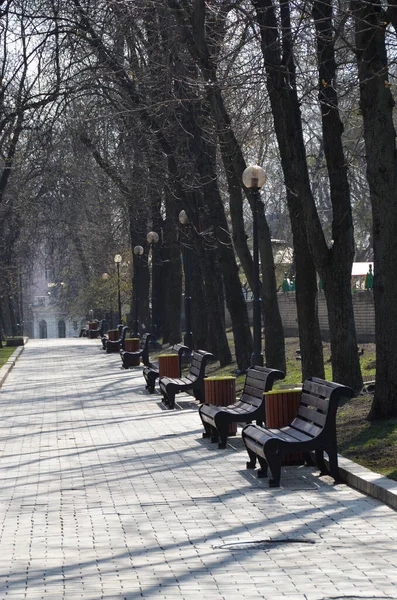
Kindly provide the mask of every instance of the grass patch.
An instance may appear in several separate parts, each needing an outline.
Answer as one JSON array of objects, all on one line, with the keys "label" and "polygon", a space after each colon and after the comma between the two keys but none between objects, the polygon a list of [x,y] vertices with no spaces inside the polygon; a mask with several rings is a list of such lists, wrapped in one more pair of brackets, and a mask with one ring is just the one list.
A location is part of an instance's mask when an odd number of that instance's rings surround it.
[{"label": "grass patch", "polygon": [[371,422],[366,420],[372,402],[373,396],[369,394],[364,394],[347,401],[339,408],[337,418],[337,429],[339,452],[344,456],[361,465],[397,481],[397,419],[382,419]]},{"label": "grass patch", "polygon": [[8,347],[4,346],[3,348],[0,348],[0,369],[14,352],[16,348],[14,347]]}]

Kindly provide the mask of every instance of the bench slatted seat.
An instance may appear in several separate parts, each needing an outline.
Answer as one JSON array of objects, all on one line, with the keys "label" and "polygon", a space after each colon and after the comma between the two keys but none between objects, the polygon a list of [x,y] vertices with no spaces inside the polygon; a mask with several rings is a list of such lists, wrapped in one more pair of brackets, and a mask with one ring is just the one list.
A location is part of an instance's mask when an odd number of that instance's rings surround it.
[{"label": "bench slatted seat", "polygon": [[218,442],[218,448],[226,448],[229,424],[238,422],[251,423],[254,419],[259,426],[265,421],[265,403],[264,392],[271,391],[274,381],[284,379],[285,375],[282,371],[259,366],[255,366],[248,369],[242,394],[239,401],[234,404],[227,406],[217,406],[209,404],[202,405],[199,409],[199,414],[205,430],[202,437],[206,438],[210,437],[212,442]]},{"label": "bench slatted seat", "polygon": [[107,339],[106,342],[106,352],[108,353],[117,352],[121,351],[119,350],[124,347],[124,341],[126,337],[126,335],[129,329],[128,326],[123,326],[121,329],[121,333],[119,339],[115,341],[114,341]]},{"label": "bench slatted seat", "polygon": [[258,472],[258,477],[267,477],[268,466],[271,472],[270,487],[280,487],[281,461],[283,455],[290,452],[303,452],[307,463],[311,464],[310,453],[314,450],[317,465],[320,469],[320,476],[328,474],[324,460],[324,451],[328,454],[330,471],[336,483],[341,482],[338,466],[336,428],[336,415],[339,402],[342,397],[349,398],[353,396],[353,390],[347,386],[313,377],[304,380],[298,412],[296,418],[288,425],[284,427],[271,429],[250,424],[243,429],[242,437],[250,459],[246,466],[250,469],[255,468],[257,458],[260,465]]},{"label": "bench slatted seat", "polygon": [[[155,391],[155,384],[156,380],[159,376],[159,371],[157,367],[149,361],[146,364],[143,360],[145,367],[144,365],[143,373],[146,383],[146,387],[151,394]],[[179,360],[179,375],[181,375],[181,371],[182,355],[190,351],[188,347],[182,344],[175,344],[171,349],[172,353],[178,354]]]},{"label": "bench slatted seat", "polygon": [[212,354],[203,350],[193,351],[190,369],[186,376],[179,378],[171,378],[164,376],[160,377],[159,382],[160,391],[163,397],[164,403],[172,410],[175,405],[175,394],[186,391],[192,391],[195,398],[203,403],[205,397],[204,386],[204,380],[207,363],[215,358]]},{"label": "bench slatted seat", "polygon": [[140,350],[134,351],[127,351],[124,349],[120,349],[120,355],[122,360],[122,364],[123,368],[127,369],[134,366],[138,366],[137,363],[137,358],[145,364],[149,364],[149,349],[150,341],[156,337],[150,333],[146,333],[142,335],[140,343],[141,346]]}]

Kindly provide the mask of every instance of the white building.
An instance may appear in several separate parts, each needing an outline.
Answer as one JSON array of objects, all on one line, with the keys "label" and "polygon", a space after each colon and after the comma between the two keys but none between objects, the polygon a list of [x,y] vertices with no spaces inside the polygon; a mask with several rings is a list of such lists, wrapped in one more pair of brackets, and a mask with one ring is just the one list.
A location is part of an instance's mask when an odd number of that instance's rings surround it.
[{"label": "white building", "polygon": [[34,269],[31,283],[25,293],[25,305],[27,305],[25,328],[25,333],[29,336],[37,339],[74,337],[78,336],[81,328],[85,327],[86,319],[80,316],[72,318],[62,312],[56,301],[56,297],[62,284],[55,282],[54,270],[50,268],[41,269],[38,267]]}]

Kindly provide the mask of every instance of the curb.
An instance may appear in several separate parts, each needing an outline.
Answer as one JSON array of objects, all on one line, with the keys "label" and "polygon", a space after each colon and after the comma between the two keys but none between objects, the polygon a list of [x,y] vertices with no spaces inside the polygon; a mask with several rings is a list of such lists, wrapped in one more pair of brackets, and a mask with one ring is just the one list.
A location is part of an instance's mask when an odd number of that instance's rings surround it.
[{"label": "curb", "polygon": [[15,347],[17,348],[14,352],[6,362],[0,369],[0,387],[2,386],[10,371],[11,371],[19,357],[22,353],[28,340],[25,339],[24,346]]},{"label": "curb", "polygon": [[397,511],[397,481],[388,478],[380,474],[374,472],[342,456],[338,455],[338,459],[340,474],[345,483],[351,487],[372,497],[379,500]]}]

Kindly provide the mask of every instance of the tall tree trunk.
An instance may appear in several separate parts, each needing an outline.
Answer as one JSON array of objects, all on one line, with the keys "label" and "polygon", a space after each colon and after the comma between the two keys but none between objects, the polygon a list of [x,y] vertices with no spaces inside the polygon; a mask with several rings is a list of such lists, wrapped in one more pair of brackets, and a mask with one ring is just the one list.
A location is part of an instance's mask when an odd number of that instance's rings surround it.
[{"label": "tall tree trunk", "polygon": [[177,230],[175,225],[178,221],[178,211],[171,193],[166,186],[165,195],[166,219],[164,223],[164,233],[162,253],[163,262],[162,273],[162,281],[164,294],[163,313],[163,342],[172,345],[182,341],[181,329],[182,276],[181,251],[177,238]]},{"label": "tall tree trunk", "polygon": [[360,86],[360,106],[363,117],[367,165],[367,176],[371,198],[373,221],[374,271],[374,288],[376,359],[376,382],[374,399],[368,418],[373,419],[397,416],[397,353],[396,349],[397,331],[397,278],[393,276],[393,262],[397,256],[397,168],[396,133],[393,121],[393,111],[394,103],[388,78],[388,63],[385,39],[386,18],[380,2],[352,2],[356,33],[356,53]]},{"label": "tall tree trunk", "polygon": [[[262,49],[267,75],[267,83],[286,185],[290,192],[287,196],[291,220],[303,219],[309,249],[317,270],[323,280],[327,280],[328,285],[323,287],[327,298],[328,310],[335,311],[330,317],[330,335],[332,358],[333,378],[338,382],[349,385],[358,391],[362,389],[362,380],[358,356],[350,286],[346,288],[346,280],[350,280],[353,255],[353,232],[348,189],[338,187],[344,175],[345,161],[338,164],[343,173],[339,173],[335,157],[338,153],[333,156],[330,152],[327,158],[333,208],[333,246],[328,248],[321,225],[310,186],[300,110],[295,80],[295,72],[288,0],[282,2],[280,11],[282,38],[282,45],[278,38],[279,25],[272,0],[254,0],[261,35]],[[340,141],[341,129],[335,96],[334,104],[330,109],[329,125],[323,112],[323,129],[329,145],[331,138],[331,126],[336,127],[333,139],[337,145]],[[335,298],[329,297],[336,294],[345,307],[351,304],[350,310],[339,310]],[[312,320],[306,327],[318,327]],[[297,263],[297,278],[300,277]],[[320,68],[324,66],[320,57]],[[300,226],[297,222],[292,229]],[[301,322],[300,327],[306,326]]]}]

